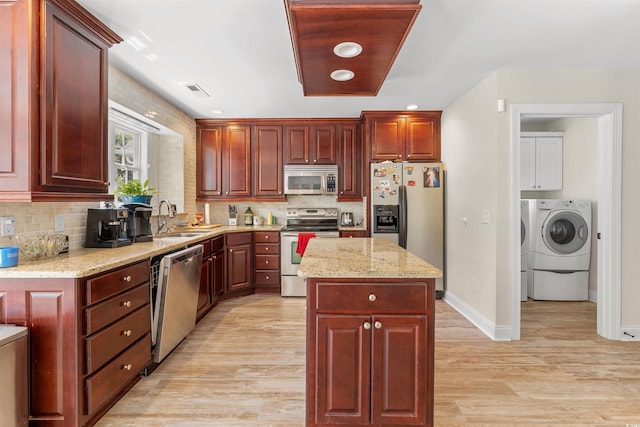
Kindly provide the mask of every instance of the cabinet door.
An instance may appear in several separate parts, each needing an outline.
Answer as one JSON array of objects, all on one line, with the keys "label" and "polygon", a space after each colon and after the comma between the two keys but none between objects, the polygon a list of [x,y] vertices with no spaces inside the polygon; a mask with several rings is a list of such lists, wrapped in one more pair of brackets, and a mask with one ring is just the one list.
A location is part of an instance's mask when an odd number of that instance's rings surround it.
[{"label": "cabinet door", "polygon": [[309,164],[309,143],[310,131],[309,126],[288,126],[285,128],[284,143],[284,164]]},{"label": "cabinet door", "polygon": [[253,182],[255,196],[267,197],[272,196],[283,196],[283,190],[282,136],[282,127],[278,126],[254,126],[254,133],[253,143],[254,159]]},{"label": "cabinet door", "polygon": [[210,255],[207,255],[207,257],[203,259],[201,267],[200,284],[199,289],[197,309],[197,318],[200,319],[207,312],[210,307],[212,300],[212,259]]},{"label": "cabinet door", "polygon": [[335,315],[317,315],[316,352],[317,356],[316,393],[316,418],[315,422],[320,425],[349,424],[361,425],[370,423],[371,326],[369,315],[351,315],[347,316]]},{"label": "cabinet door", "polygon": [[340,129],[340,157],[339,161],[340,171],[338,182],[339,188],[338,200],[342,200],[352,198],[358,199],[362,197],[360,186],[362,180],[360,174],[360,158],[361,154],[359,137],[358,132],[358,125],[342,125]]},{"label": "cabinet door", "polygon": [[249,288],[253,285],[252,280],[252,247],[251,243],[246,245],[240,245],[229,247],[227,251],[227,282],[226,293]]},{"label": "cabinet door", "polygon": [[85,191],[106,193],[108,185],[107,116],[107,99],[108,47],[96,36],[82,29],[80,23],[51,3],[45,1],[45,37],[43,62],[44,73],[41,91],[41,108],[43,131],[41,138],[42,160],[40,182],[44,187],[63,187],[72,192]]},{"label": "cabinet door", "polygon": [[219,196],[222,194],[222,138],[223,128],[221,126],[209,128],[199,128],[197,134],[197,162],[196,189],[198,197]]},{"label": "cabinet door", "polygon": [[536,155],[535,138],[531,137],[522,137],[520,141],[520,189],[523,191],[530,191],[536,189],[536,183],[535,179],[536,169]]},{"label": "cabinet door", "polygon": [[338,146],[336,138],[336,134],[335,125],[315,125],[311,128],[313,129],[312,142],[310,150],[310,155],[313,164],[337,164],[337,156]]},{"label": "cabinet door", "polygon": [[225,196],[239,196],[246,197],[251,196],[251,137],[250,126],[231,125],[226,128],[225,139],[223,142],[224,158],[224,163],[223,184]]},{"label": "cabinet door", "polygon": [[428,376],[427,355],[427,319],[425,315],[387,316],[373,316],[372,382],[372,425],[426,425],[427,416],[428,398],[432,398],[429,386],[431,380]]},{"label": "cabinet door", "polygon": [[371,141],[371,160],[378,161],[402,159],[403,152],[406,135],[406,121],[404,118],[392,117],[387,118],[370,118],[369,128]]},{"label": "cabinet door", "polygon": [[224,251],[220,251],[216,252],[212,255],[212,269],[211,273],[212,285],[212,301],[214,304],[223,293],[225,286],[224,277],[225,279],[225,272]]},{"label": "cabinet door", "polygon": [[563,147],[563,137],[540,137],[536,139],[536,189],[545,190],[558,190],[562,189]]},{"label": "cabinet door", "polygon": [[405,150],[406,155],[405,160],[412,161],[440,161],[440,120],[425,118],[409,118],[407,121],[407,132]]}]

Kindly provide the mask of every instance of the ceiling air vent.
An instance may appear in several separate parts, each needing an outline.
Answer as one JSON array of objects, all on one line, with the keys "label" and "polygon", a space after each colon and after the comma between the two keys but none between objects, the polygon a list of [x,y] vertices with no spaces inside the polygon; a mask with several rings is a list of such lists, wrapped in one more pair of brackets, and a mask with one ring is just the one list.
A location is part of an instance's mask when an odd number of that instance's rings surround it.
[{"label": "ceiling air vent", "polygon": [[196,84],[185,84],[186,88],[195,96],[199,98],[209,98],[210,96],[207,92],[203,90],[203,89],[200,85]]}]

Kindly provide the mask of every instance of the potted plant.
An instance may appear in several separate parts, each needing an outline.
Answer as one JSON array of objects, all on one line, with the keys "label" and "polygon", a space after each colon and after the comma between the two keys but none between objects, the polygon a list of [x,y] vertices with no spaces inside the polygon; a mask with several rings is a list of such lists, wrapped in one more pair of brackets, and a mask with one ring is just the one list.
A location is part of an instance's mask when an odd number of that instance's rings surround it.
[{"label": "potted plant", "polygon": [[143,183],[138,179],[134,179],[127,181],[121,178],[118,181],[118,186],[114,194],[119,199],[125,204],[138,203],[150,204],[153,194],[149,193],[157,193],[157,189],[149,187],[149,181],[147,178]]}]

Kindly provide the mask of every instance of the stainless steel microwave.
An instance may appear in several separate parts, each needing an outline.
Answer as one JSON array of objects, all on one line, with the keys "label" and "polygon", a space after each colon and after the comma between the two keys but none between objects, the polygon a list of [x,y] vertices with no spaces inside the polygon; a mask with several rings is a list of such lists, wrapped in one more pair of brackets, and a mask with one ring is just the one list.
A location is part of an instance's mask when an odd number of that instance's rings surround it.
[{"label": "stainless steel microwave", "polygon": [[338,181],[338,165],[284,165],[284,190],[285,194],[303,195],[337,195]]}]

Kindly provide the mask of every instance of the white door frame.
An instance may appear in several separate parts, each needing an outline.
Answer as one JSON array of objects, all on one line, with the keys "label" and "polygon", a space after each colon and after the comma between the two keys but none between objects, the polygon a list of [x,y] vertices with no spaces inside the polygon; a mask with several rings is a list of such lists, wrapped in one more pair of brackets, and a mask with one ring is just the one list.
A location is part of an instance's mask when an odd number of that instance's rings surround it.
[{"label": "white door frame", "polygon": [[[586,103],[584,104],[511,104],[511,185],[511,226],[512,230],[511,253],[520,254],[520,126],[523,116],[556,117],[598,117],[598,209],[598,223],[594,231],[602,235],[598,242],[597,270],[597,334],[609,339],[621,340],[621,269],[620,265],[621,243],[621,170],[622,144],[622,103]],[[521,320],[520,281],[520,256],[514,256],[512,268],[512,340],[519,340]]]}]

